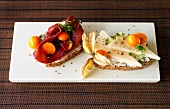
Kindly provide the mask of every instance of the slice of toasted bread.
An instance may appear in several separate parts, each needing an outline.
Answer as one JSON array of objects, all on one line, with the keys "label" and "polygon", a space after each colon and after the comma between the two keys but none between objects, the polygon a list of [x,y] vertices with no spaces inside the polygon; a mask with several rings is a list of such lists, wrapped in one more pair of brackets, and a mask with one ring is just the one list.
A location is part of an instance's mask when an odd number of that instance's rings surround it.
[{"label": "slice of toasted bread", "polygon": [[46,64],[46,67],[53,67],[58,66],[67,61],[73,58],[83,51],[83,49],[82,44],[79,44],[79,45],[75,47],[71,50],[68,52],[67,53],[67,54],[62,57],[60,58],[62,59],[49,63]]},{"label": "slice of toasted bread", "polygon": [[94,62],[94,66],[102,69],[116,70],[125,70],[123,71],[132,70],[139,70],[148,66],[151,65],[152,61],[151,58],[149,61],[141,65],[143,66],[139,67],[134,67],[126,66],[122,66],[108,65],[102,66],[97,64],[97,63]]}]

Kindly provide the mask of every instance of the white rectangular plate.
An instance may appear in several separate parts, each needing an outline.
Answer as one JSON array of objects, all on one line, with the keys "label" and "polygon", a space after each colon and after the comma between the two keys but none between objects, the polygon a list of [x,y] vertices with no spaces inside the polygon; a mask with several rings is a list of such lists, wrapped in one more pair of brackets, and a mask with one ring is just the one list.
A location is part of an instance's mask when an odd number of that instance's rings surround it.
[{"label": "white rectangular plate", "polygon": [[[32,54],[32,56],[29,55],[33,53],[33,50],[29,48],[28,43],[29,38],[34,35],[39,35],[46,32],[50,26],[56,23],[57,22],[16,22],[14,28],[14,32],[12,50],[10,68],[9,76],[9,80],[12,82],[156,82],[160,81],[159,65],[158,61],[154,60],[152,64],[148,67],[141,70],[128,71],[108,70],[104,70],[97,68],[94,71],[91,76],[84,80],[82,80],[81,72],[82,68],[82,67],[88,58],[91,57],[90,55],[84,52],[83,52],[74,58],[68,61],[59,67],[47,68],[46,69],[45,65],[38,62],[37,63]],[[131,33],[134,33],[138,31],[145,33],[148,37],[148,41],[147,42],[150,49],[152,51],[157,54],[157,49],[155,32],[154,23],[120,23],[106,22],[108,23],[102,22],[83,22],[82,26],[87,34],[93,31],[97,31],[97,35],[101,30],[105,30],[109,35],[114,35],[118,32],[123,32],[127,35]]]}]

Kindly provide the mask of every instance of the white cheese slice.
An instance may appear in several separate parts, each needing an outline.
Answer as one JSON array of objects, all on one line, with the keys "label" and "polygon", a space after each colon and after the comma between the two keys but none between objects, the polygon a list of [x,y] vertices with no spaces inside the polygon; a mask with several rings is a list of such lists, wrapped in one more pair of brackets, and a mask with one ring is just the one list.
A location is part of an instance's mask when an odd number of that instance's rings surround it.
[{"label": "white cheese slice", "polygon": [[115,62],[126,63],[128,66],[133,67],[141,67],[142,66],[136,59],[131,56],[129,56],[129,53],[120,51],[117,51],[111,50],[109,54],[110,58],[111,61]]},{"label": "white cheese slice", "polygon": [[144,52],[145,56],[153,59],[160,60],[160,57],[158,56],[147,48],[146,49]]},{"label": "white cheese slice", "polygon": [[[96,53],[97,50],[106,50],[104,51],[109,52],[110,48],[109,47],[110,43],[114,40],[103,30],[98,34],[100,35],[96,38],[96,42],[94,48]],[[108,39],[108,44],[106,44],[106,41],[104,40]]]}]

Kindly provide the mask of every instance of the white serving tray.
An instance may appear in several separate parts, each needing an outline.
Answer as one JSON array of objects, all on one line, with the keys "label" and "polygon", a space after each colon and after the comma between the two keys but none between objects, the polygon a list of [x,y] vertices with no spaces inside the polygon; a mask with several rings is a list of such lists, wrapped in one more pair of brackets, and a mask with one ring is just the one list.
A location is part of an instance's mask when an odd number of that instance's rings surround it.
[{"label": "white serving tray", "polygon": [[[81,72],[82,68],[82,67],[88,58],[91,57],[90,55],[84,52],[83,52],[74,58],[63,64],[60,67],[46,68],[45,65],[38,62],[37,63],[32,54],[32,56],[29,55],[33,53],[33,50],[29,48],[28,43],[29,38],[34,35],[39,35],[46,32],[48,28],[52,25],[56,23],[57,22],[16,22],[14,28],[13,42],[12,49],[10,68],[9,76],[9,80],[12,82],[156,82],[160,81],[159,62],[154,60],[152,64],[148,67],[141,70],[128,71],[108,70],[104,70],[97,68],[95,70],[91,76],[84,80],[82,80]],[[148,37],[148,39],[147,43],[149,47],[150,50],[157,54],[156,37],[155,32],[154,23],[130,23],[102,22],[83,22],[83,24],[82,25],[86,33],[89,33],[96,30],[97,34],[102,30],[104,30],[110,35],[114,35],[118,32],[122,32],[126,34],[135,33],[138,31],[145,33]]]}]

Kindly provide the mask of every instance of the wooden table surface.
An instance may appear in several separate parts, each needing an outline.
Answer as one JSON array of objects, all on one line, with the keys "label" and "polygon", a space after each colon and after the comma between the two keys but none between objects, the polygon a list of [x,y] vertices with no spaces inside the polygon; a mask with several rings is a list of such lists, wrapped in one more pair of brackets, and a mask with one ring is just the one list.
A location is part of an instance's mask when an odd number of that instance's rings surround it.
[{"label": "wooden table surface", "polygon": [[[166,108],[170,108],[170,47],[170,0],[142,0],[138,1],[134,0],[122,0],[102,1],[104,0],[92,1],[86,0],[80,1],[76,0],[72,1],[63,0],[65,1],[43,0],[40,1],[36,0],[27,1],[25,0],[18,0],[14,1],[10,0],[0,1],[0,70],[0,108],[29,108],[36,109],[47,108],[66,109],[71,108],[75,109],[82,108],[97,108],[101,109],[106,108],[134,108],[132,109],[141,108],[159,108],[161,109]],[[159,62],[160,68],[161,81],[157,83],[16,83],[11,83],[8,78],[10,65],[12,45],[14,26],[14,22],[57,22],[62,20],[70,15],[72,15],[80,19],[84,22],[154,22],[155,24],[157,42],[158,54],[161,58]]]}]

